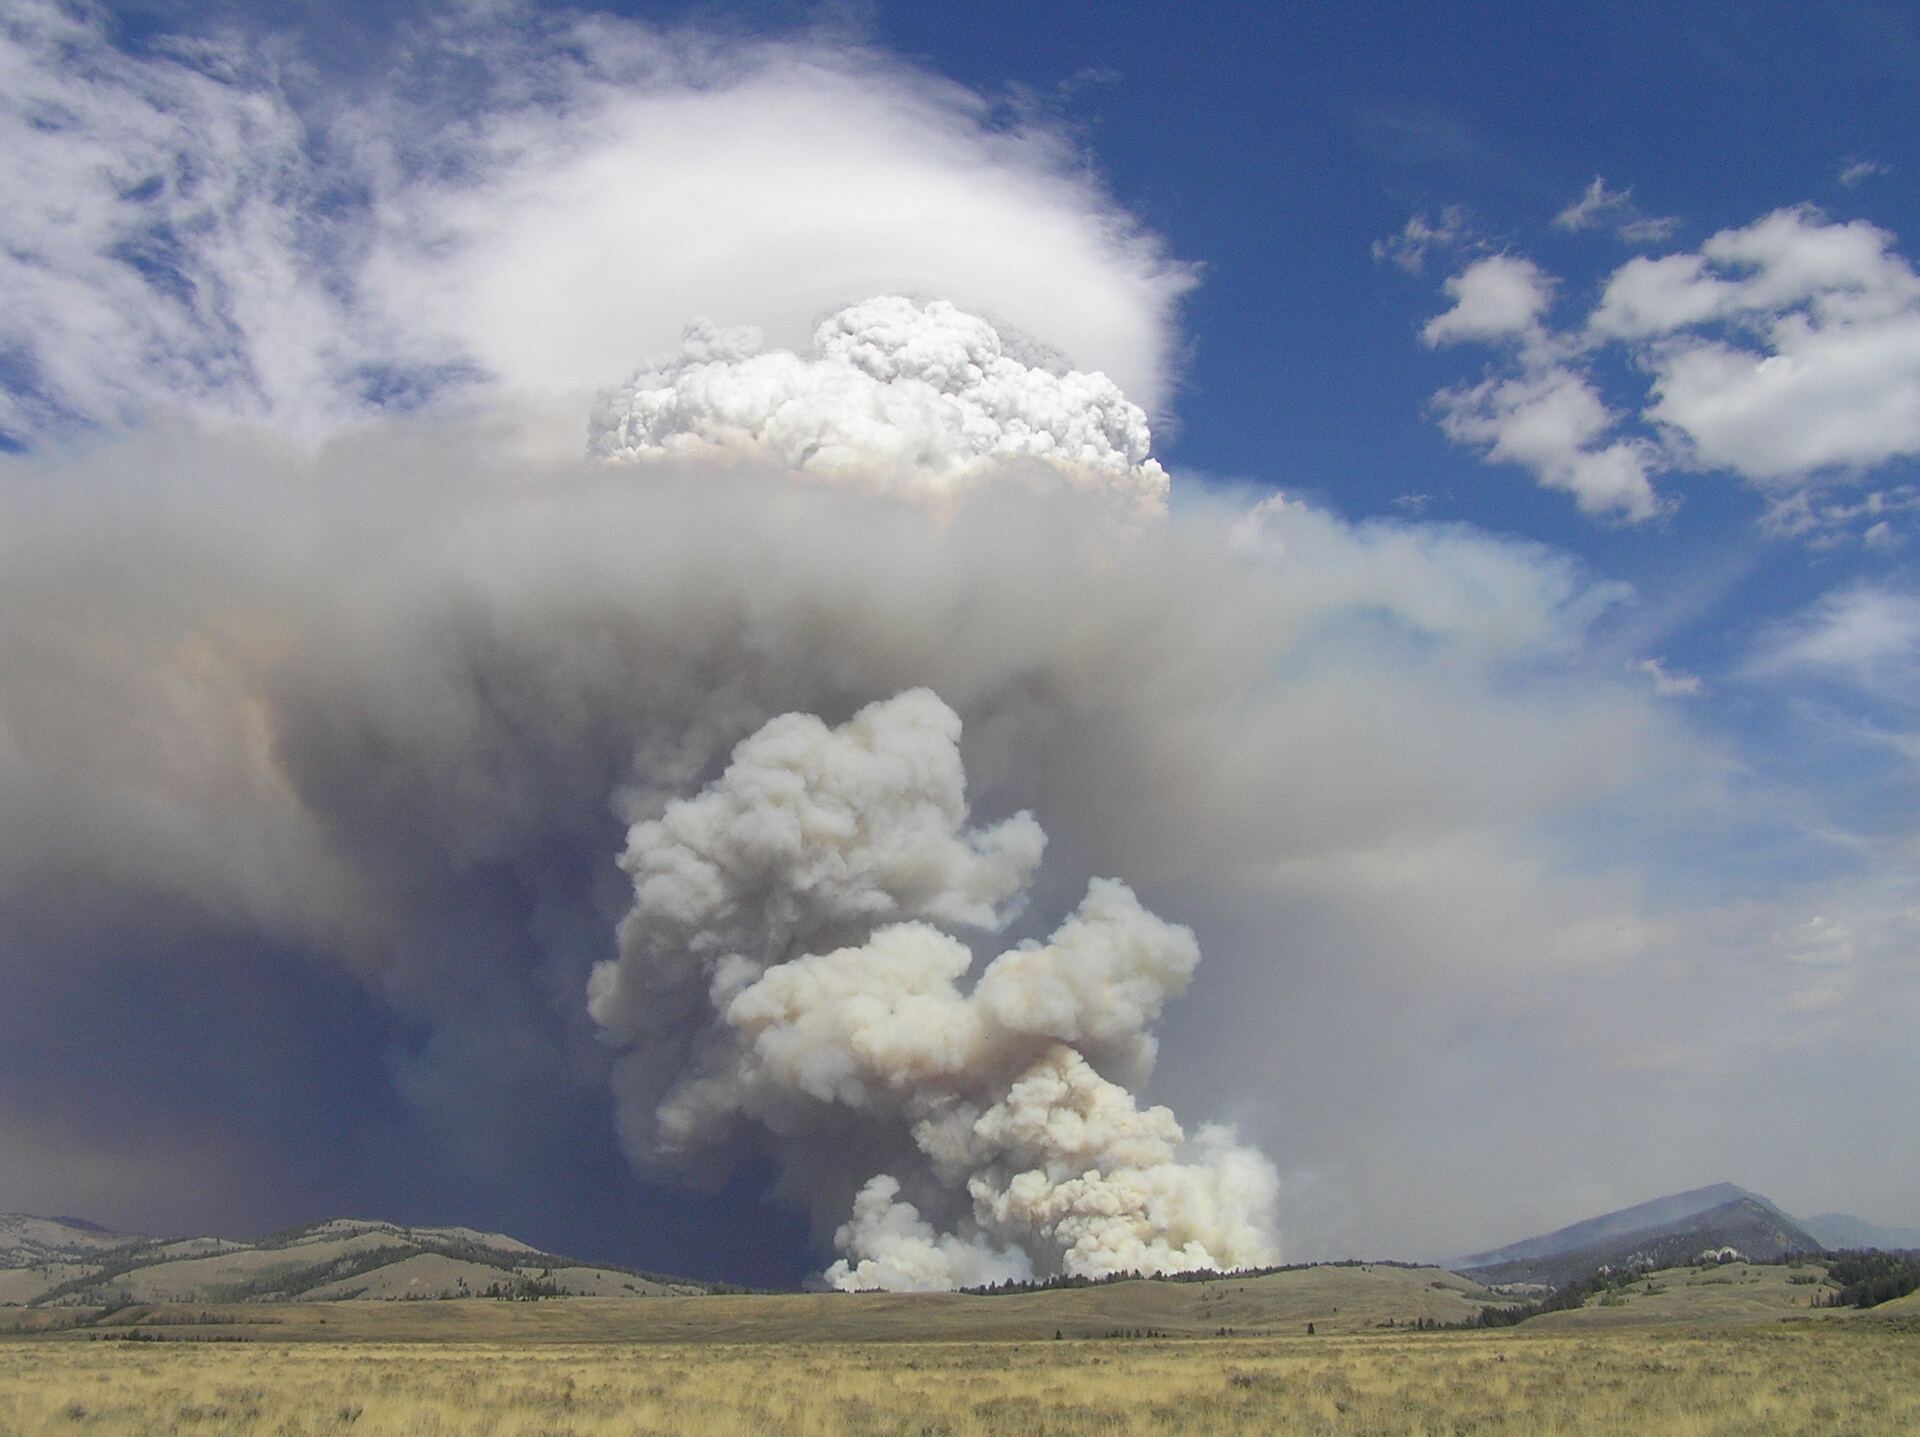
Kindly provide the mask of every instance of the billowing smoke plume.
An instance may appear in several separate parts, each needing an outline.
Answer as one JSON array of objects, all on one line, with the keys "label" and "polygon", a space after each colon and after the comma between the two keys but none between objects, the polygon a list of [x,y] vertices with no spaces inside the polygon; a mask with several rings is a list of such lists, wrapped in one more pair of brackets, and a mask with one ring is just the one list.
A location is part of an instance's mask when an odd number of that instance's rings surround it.
[{"label": "billowing smoke plume", "polygon": [[1149,914],[1122,882],[1098,879],[1052,937],[1003,951],[967,986],[975,956],[948,928],[995,932],[1022,898],[1045,841],[1026,812],[987,828],[969,828],[957,715],[932,692],[919,688],[865,707],[839,729],[798,713],[777,717],[739,745],[723,775],[703,792],[632,828],[622,865],[633,879],[634,905],[620,927],[620,956],[596,966],[589,986],[591,1014],[608,1034],[634,1049],[614,1074],[624,1129],[637,1156],[670,1161],[733,1146],[743,1125],[763,1129],[779,1147],[803,1148],[830,1132],[841,1149],[888,1155],[895,1170],[873,1174],[854,1201],[829,1278],[840,1287],[942,1288],[1011,1276],[1232,1268],[1274,1261],[1276,1177],[1270,1163],[1217,1126],[1189,1141],[1166,1107],[1141,1108],[1130,1089],[1148,1078],[1156,1052],[1150,1028],[1166,1002],[1185,988],[1200,954],[1192,932]]},{"label": "billowing smoke plume", "polygon": [[[1559,873],[1541,827],[1621,789],[1627,773],[1693,771],[1644,687],[1568,657],[1610,595],[1551,554],[1451,526],[1349,523],[1301,503],[1246,506],[1199,490],[1161,524],[1116,523],[1110,504],[1076,490],[973,484],[937,519],[922,504],[761,472],[578,463],[531,469],[477,428],[415,420],[310,452],[255,432],[162,433],[46,457],[0,456],[0,1027],[0,1134],[17,1153],[77,1149],[181,1196],[169,1225],[271,1225],[334,1209],[478,1212],[633,1262],[761,1279],[888,1252],[902,1282],[958,1281],[1053,1265],[1110,1215],[1176,1247],[1211,1227],[1192,1168],[1220,1191],[1255,1180],[1091,1078],[1130,1087],[1159,1028],[1155,1099],[1234,1121],[1293,1175],[1332,1152],[1350,1164],[1336,1179],[1288,1182],[1287,1256],[1354,1210],[1390,1222],[1410,1151],[1429,1172],[1481,1172],[1497,1155],[1469,1118],[1486,1069],[1454,1062],[1462,1023],[1637,942],[1631,895]],[[791,1001],[779,985],[827,980],[906,948],[954,976],[873,1003],[967,1015],[941,1035],[984,1046],[976,1076],[910,1047],[932,1077],[890,1089],[868,1046],[900,1034],[859,1003]],[[1209,954],[1183,1000],[1152,1019],[1192,950],[1088,879],[1115,874],[1201,930]],[[818,1223],[810,1255],[783,1233],[742,1257],[770,1158]],[[948,718],[885,706],[870,766],[826,725],[923,686],[963,718],[964,791]],[[714,1199],[631,1187],[607,1141],[612,1093],[646,1175],[735,1173]],[[719,839],[733,846],[715,902],[673,910],[653,885]],[[809,797],[785,810],[720,778],[735,747],[775,720],[750,753],[792,752],[761,775]],[[50,1206],[77,1178],[24,1161],[0,1167],[15,1204]],[[1122,975],[1099,995],[1134,1012],[1081,1002],[1073,981],[1111,959]],[[1048,1003],[998,1002],[1026,963]],[[620,1046],[588,1014],[590,971],[621,959],[595,995]],[[314,1007],[316,985],[357,993],[345,1017]],[[1401,1093],[1437,1095],[1395,1130]],[[1018,948],[1081,910],[1033,959]],[[1057,1038],[1092,1070],[1044,1061]],[[1203,1239],[1217,1262],[1258,1246]],[[856,812],[852,839],[819,838]],[[861,1035],[816,1045],[821,1024]]]},{"label": "billowing smoke plume", "polygon": [[603,397],[593,417],[589,449],[603,459],[760,461],[805,474],[938,496],[982,475],[1026,463],[1144,511],[1165,509],[1168,475],[1150,455],[1146,416],[1104,375],[1022,360],[992,324],[949,305],[885,295],[841,310],[819,323],[809,354],[767,349],[759,330],[693,325],[674,359],[640,370],[625,387]]}]

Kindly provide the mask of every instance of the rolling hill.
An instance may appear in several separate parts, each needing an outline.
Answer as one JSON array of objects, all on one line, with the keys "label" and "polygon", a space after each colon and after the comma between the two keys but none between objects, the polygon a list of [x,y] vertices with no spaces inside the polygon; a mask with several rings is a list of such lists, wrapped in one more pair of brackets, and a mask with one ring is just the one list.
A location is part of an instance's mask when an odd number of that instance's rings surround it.
[{"label": "rolling hill", "polygon": [[[464,1227],[411,1227],[378,1220],[332,1219],[249,1241],[217,1237],[161,1238],[115,1232],[79,1219],[0,1213],[0,1306],[47,1314],[74,1309],[302,1304],[421,1299],[566,1297],[600,1302],[713,1295],[720,1287],[552,1254],[508,1236]],[[1151,1301],[1134,1293],[1070,1300],[1056,1292],[972,1299],[951,1310],[957,1323],[975,1300],[989,1300],[1000,1318],[1054,1310],[1077,1321],[1108,1320],[1145,1301],[1152,1325],[1185,1328],[1207,1310],[1227,1325],[1285,1323],[1311,1308],[1337,1327],[1360,1319],[1459,1323],[1482,1307],[1579,1281],[1596,1273],[1684,1268],[1706,1253],[1766,1263],[1827,1248],[1903,1246],[1908,1234],[1832,1214],[1802,1224],[1756,1193],[1719,1183],[1632,1206],[1447,1264],[1451,1271],[1386,1264],[1338,1264],[1254,1277],[1228,1276],[1213,1284],[1150,1283]],[[1675,1300],[1633,1303],[1638,1314],[1679,1310]],[[1189,1285],[1220,1306],[1194,1310]],[[702,1324],[721,1318],[722,1309],[701,1307]],[[1228,1297],[1245,1291],[1261,1297],[1248,1306]],[[1716,1289],[1726,1284],[1704,1276],[1698,1282]]]},{"label": "rolling hill", "polygon": [[1345,1263],[1199,1281],[1131,1279],[1089,1286],[1004,1293],[791,1293],[667,1295],[643,1301],[588,1297],[551,1301],[137,1303],[105,1313],[42,1308],[0,1312],[0,1331],[67,1326],[98,1336],[136,1332],[147,1339],[185,1341],[233,1338],[342,1341],[653,1342],[1024,1341],[1131,1336],[1200,1337],[1274,1335],[1335,1335],[1465,1323],[1502,1299],[1466,1278],[1431,1267]]},{"label": "rolling hill", "polygon": [[[1290,1338],[1319,1340],[1470,1323],[1486,1307],[1503,1305],[1500,1294],[1444,1270],[1383,1264],[1343,1263],[1203,1280],[1132,1279],[1088,1286],[1005,1293],[774,1293],[659,1297],[645,1301],[587,1297],[562,1301],[324,1302],[133,1305],[104,1313],[68,1307],[0,1311],[0,1331],[72,1329],[77,1335],[163,1341],[589,1343],[1023,1342],[1099,1338]],[[1652,1272],[1575,1310],[1550,1312],[1527,1320],[1526,1332],[1633,1327],[1739,1327],[1782,1322],[1843,1324],[1885,1314],[1905,1322],[1920,1316],[1909,1298],[1866,1313],[1817,1305],[1832,1292],[1819,1262],[1794,1267],[1741,1264]]]},{"label": "rolling hill", "polygon": [[408,1227],[381,1221],[334,1219],[249,1241],[210,1237],[167,1240],[119,1234],[73,1220],[0,1215],[0,1305],[39,1307],[96,1307],[126,1303],[321,1302],[351,1299],[416,1299],[465,1297],[650,1297],[706,1293],[707,1285],[616,1267],[589,1264],[541,1250],[505,1235],[458,1227]]},{"label": "rolling hill", "polygon": [[152,1240],[139,1235],[114,1232],[93,1223],[71,1217],[40,1217],[22,1214],[0,1214],[0,1270],[28,1267],[37,1264],[81,1259],[91,1254]]}]

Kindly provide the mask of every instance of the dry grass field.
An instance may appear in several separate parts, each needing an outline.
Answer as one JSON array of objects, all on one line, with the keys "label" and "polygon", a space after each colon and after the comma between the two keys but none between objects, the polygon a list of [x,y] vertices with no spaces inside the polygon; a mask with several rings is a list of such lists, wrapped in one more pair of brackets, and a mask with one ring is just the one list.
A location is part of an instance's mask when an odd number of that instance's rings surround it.
[{"label": "dry grass field", "polygon": [[1560,1434],[1790,1434],[1892,1437],[1920,1431],[1920,1334],[1910,1325],[1856,1319],[1751,1326],[1714,1332],[1627,1326],[1584,1332],[1407,1333],[1277,1338],[905,1343],[716,1344],[136,1342],[33,1338],[0,1342],[0,1431],[9,1437],[261,1434],[294,1437],[862,1437],[872,1434],[961,1437],[1096,1433],[1106,1437],[1167,1437],[1171,1434],[1477,1434],[1481,1437],[1556,1437]]},{"label": "dry grass field", "polygon": [[1843,1313],[1813,1307],[1832,1290],[1822,1283],[1825,1265],[1809,1262],[1798,1267],[1737,1262],[1702,1268],[1676,1268],[1651,1273],[1577,1309],[1545,1314],[1533,1320],[1529,1326],[1585,1328],[1638,1323],[1677,1323],[1714,1326],[1771,1321],[1794,1315],[1833,1317]]},{"label": "dry grass field", "polygon": [[543,1301],[378,1301],[135,1306],[109,1313],[12,1309],[13,1336],[0,1338],[0,1437],[271,1434],[275,1437],[762,1437],[892,1434],[925,1437],[1097,1433],[1104,1437],[1176,1437],[1180,1434],[1513,1434],[1842,1434],[1877,1437],[1920,1432],[1920,1315],[1896,1303],[1871,1316],[1811,1307],[1823,1269],[1730,1266],[1659,1273],[1603,1302],[1499,1331],[1416,1331],[1414,1323],[1457,1321],[1493,1298],[1484,1288],[1433,1268],[1331,1267],[1198,1283],[1143,1282],[1002,1296],[805,1294]]}]

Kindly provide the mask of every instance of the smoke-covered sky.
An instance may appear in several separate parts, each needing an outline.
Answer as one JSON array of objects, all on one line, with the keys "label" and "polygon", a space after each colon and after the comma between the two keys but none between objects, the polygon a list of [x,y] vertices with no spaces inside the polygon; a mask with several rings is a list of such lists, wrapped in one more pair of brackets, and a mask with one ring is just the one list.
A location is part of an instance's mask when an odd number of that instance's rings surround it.
[{"label": "smoke-covered sky", "polygon": [[141,1229],[246,1231],[344,1213],[487,1225],[582,1254],[737,1280],[933,1286],[1038,1273],[1462,1252],[1678,1188],[1732,1179],[1797,1210],[1920,1222],[1920,769],[1920,208],[1910,100],[1920,21],[1909,7],[1780,6],[1771,24],[1663,6],[1499,22],[1439,8],[1305,21],[1228,12],[743,8],[84,6],[20,0],[0,25],[0,1205]]}]

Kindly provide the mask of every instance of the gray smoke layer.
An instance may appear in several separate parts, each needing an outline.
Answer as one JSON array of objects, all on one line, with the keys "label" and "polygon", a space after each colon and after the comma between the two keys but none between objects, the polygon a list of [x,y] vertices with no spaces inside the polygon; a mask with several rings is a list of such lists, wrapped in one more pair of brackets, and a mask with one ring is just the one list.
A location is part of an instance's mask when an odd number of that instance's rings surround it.
[{"label": "gray smoke layer", "polygon": [[1269,1162],[1215,1126],[1188,1143],[1169,1109],[1140,1107],[1130,1089],[1149,1077],[1156,1049],[1149,1028],[1166,1002],[1185,988],[1200,955],[1191,931],[1148,914],[1125,884],[1096,878],[1076,911],[1044,942],[1027,942],[995,957],[967,988],[974,954],[945,929],[999,930],[1028,887],[1045,839],[1027,812],[986,828],[968,828],[958,716],[928,689],[866,706],[836,730],[807,715],[780,716],[741,743],[712,786],[631,829],[622,865],[633,879],[635,903],[620,929],[620,956],[594,968],[589,1010],[606,1032],[639,1053],[614,1073],[625,1129],[643,1155],[669,1157],[713,1144],[734,1145],[744,1124],[803,1149],[849,1114],[874,1131],[864,1150],[910,1134],[912,1165],[870,1178],[835,1241],[845,1255],[827,1274],[837,1286],[930,1289],[1058,1271],[1079,1276],[1240,1267],[1275,1261],[1276,1176]]},{"label": "gray smoke layer", "polygon": [[[1162,1005],[1188,981],[1198,925],[1224,905],[1260,917],[1194,974],[1221,994],[1282,991],[1313,971],[1289,931],[1309,915],[1322,931],[1362,932],[1402,853],[1442,847],[1454,892],[1475,893],[1476,834],[1579,803],[1609,783],[1605,753],[1645,752],[1645,708],[1555,668],[1603,597],[1536,551],[1453,530],[1349,526],[1299,504],[1189,503],[1165,524],[1139,526],[1069,485],[979,482],[933,516],[921,505],[778,475],[666,465],[527,468],[479,426],[419,423],[371,431],[309,453],[248,431],[185,431],[58,457],[0,460],[0,916],[13,934],[54,934],[75,983],[116,987],[142,945],[168,938],[171,962],[243,937],[267,953],[341,965],[420,1038],[389,1061],[398,1095],[443,1137],[449,1161],[490,1172],[523,1169],[556,1113],[616,1093],[627,1148],[644,1169],[693,1182],[770,1156],[826,1249],[841,1227],[839,1281],[931,1284],[1021,1272],[1257,1260],[1272,1253],[1271,1171],[1215,1129],[1184,1129],[1138,1094]],[[1245,1081],[1265,1044],[1188,1042],[1152,1079],[1272,1140],[1286,1096]],[[21,942],[0,955],[0,984],[48,959]]]}]

